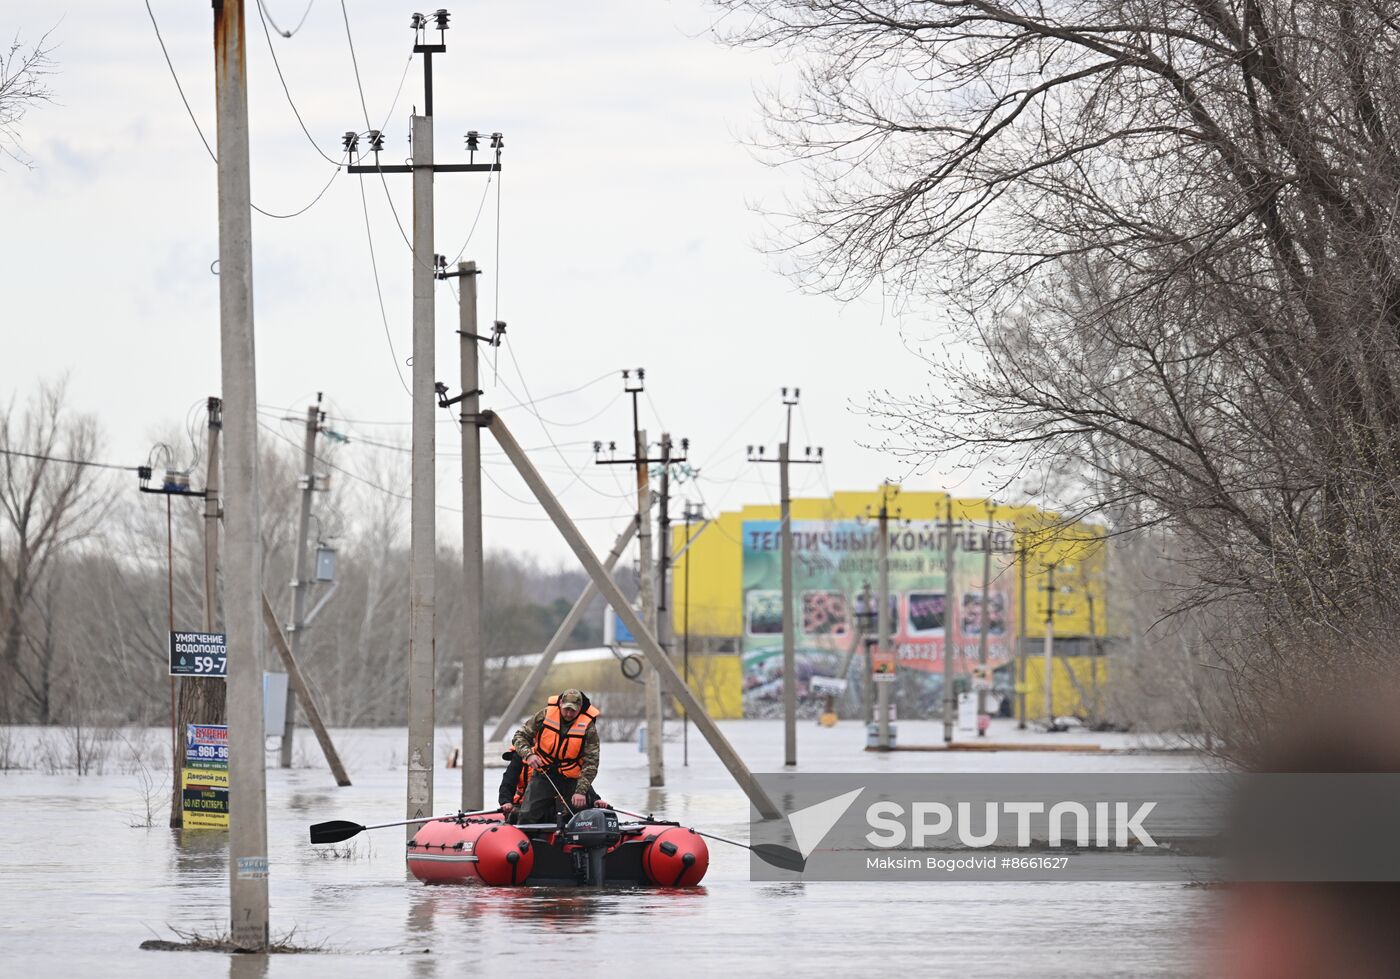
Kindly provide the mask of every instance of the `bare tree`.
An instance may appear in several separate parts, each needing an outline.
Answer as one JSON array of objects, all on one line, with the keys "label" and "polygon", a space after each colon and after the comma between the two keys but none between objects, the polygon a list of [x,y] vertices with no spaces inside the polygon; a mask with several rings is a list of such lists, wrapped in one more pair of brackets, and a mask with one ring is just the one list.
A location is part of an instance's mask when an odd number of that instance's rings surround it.
[{"label": "bare tree", "polygon": [[873,408],[897,447],[917,458],[962,451],[974,462],[1058,468],[1081,477],[1068,506],[1105,515],[1119,532],[1161,526],[1185,575],[1175,608],[1210,611],[1202,640],[1233,677],[1237,713],[1273,701],[1280,686],[1348,664],[1394,670],[1397,660],[1381,655],[1400,625],[1400,548],[1393,530],[1400,504],[1400,4],[1386,0],[1086,0],[1049,4],[1023,0],[717,0],[730,14],[720,28],[734,42],[785,46],[802,67],[798,92],[770,100],[772,148],[809,168],[810,192],[779,246],[808,286],[847,294],[877,283],[910,301],[933,300],[950,312],[949,342],[930,354],[934,377],[927,393],[878,397]]},{"label": "bare tree", "polygon": [[46,32],[34,45],[24,45],[18,32],[7,49],[0,48],[0,153],[27,167],[32,166],[23,150],[21,135],[21,124],[28,110],[36,104],[52,101],[52,93],[47,80],[54,72],[55,66],[51,56],[54,47],[49,41],[51,32]]},{"label": "bare tree", "polygon": [[64,408],[64,383],[42,385],[37,394],[21,408],[13,401],[0,412],[0,691],[0,708],[7,722],[23,718],[47,722],[51,714],[50,684],[53,676],[53,591],[47,582],[65,551],[94,532],[107,507],[98,470],[91,465],[98,441],[96,421],[89,416],[72,416]]}]

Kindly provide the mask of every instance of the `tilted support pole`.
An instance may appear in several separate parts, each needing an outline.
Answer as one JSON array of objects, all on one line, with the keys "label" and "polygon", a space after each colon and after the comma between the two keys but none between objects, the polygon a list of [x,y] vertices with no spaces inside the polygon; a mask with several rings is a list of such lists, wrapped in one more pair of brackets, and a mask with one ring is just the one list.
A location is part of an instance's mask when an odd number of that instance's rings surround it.
[{"label": "tilted support pole", "polygon": [[644,627],[640,618],[624,597],[500,417],[494,413],[483,413],[489,430],[554,523],[601,593],[633,635],[651,667],[658,673],[673,695],[683,706],[717,755],[764,819],[781,819],[781,812],[758,783],[740,757],[662,651],[653,633]]},{"label": "tilted support pole", "polygon": [[[545,648],[540,658],[503,712],[488,741],[499,742],[505,738],[513,725],[527,712],[527,706],[536,695],[557,655],[567,639],[573,632],[587,607],[599,591],[591,579]],[[603,565],[605,571],[610,574],[637,531],[637,520],[634,516],[620,535]]]},{"label": "tilted support pole", "polygon": [[262,615],[268,634],[281,658],[296,695],[304,708],[309,723],[313,729],[338,786],[350,786],[351,782],[331,741],[309,689],[293,656],[289,645],[265,592],[261,596]]}]

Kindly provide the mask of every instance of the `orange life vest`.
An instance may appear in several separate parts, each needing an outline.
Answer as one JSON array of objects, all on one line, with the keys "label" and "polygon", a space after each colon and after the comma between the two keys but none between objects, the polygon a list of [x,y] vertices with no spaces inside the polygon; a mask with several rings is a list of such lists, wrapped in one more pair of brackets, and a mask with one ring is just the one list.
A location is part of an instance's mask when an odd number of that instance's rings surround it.
[{"label": "orange life vest", "polygon": [[518,806],[522,804],[526,787],[528,782],[530,771],[529,766],[522,764],[520,772],[517,778],[516,785],[512,801],[513,805]]},{"label": "orange life vest", "polygon": [[578,777],[583,770],[579,760],[582,754],[586,732],[600,712],[592,705],[580,712],[572,724],[565,731],[558,702],[558,695],[549,698],[541,728],[536,737],[534,750],[549,766],[554,768],[563,776],[570,779]]}]

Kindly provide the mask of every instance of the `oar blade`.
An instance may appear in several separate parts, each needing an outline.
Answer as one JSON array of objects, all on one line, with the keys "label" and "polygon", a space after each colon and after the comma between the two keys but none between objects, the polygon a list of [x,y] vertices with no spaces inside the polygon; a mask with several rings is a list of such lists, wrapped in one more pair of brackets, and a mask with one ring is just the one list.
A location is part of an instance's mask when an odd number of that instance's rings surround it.
[{"label": "oar blade", "polygon": [[310,830],[310,843],[315,844],[335,843],[350,839],[366,829],[363,825],[348,821],[336,820],[311,825]]},{"label": "oar blade", "polygon": [[805,870],[805,858],[796,850],[776,844],[764,844],[760,843],[749,847],[755,856],[772,866],[784,870],[800,873]]}]

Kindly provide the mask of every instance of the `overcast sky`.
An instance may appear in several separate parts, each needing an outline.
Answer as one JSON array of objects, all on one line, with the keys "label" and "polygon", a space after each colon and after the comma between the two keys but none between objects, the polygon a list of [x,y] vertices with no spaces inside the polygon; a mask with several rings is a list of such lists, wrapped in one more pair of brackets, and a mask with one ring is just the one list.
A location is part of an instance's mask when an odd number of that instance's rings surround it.
[{"label": "overcast sky", "polygon": [[[774,453],[783,418],[779,386],[803,389],[793,442],[824,445],[828,464],[794,469],[795,496],[865,488],[904,473],[902,463],[859,445],[878,438],[854,408],[871,388],[916,389],[926,376],[900,335],[927,336],[929,322],[890,315],[877,298],[851,304],[800,294],[761,251],[766,221],[755,209],[801,191],[796,171],[765,167],[744,143],[761,125],[755,92],[781,79],[770,52],[731,51],[703,34],[714,14],[699,0],[616,0],[595,4],[550,2],[454,5],[447,54],[434,58],[437,160],[465,160],[462,136],[468,128],[506,133],[505,171],[498,185],[480,174],[438,175],[435,250],[457,256],[480,206],[480,219],[463,255],[482,264],[480,319],[510,324],[496,379],[486,358],[484,405],[500,410],[597,545],[606,549],[631,502],[625,470],[593,466],[592,439],[628,441],[632,417],[618,372],[639,365],[648,370],[642,422],[654,440],[663,428],[690,439],[704,497],[713,508],[777,500],[777,467],[745,464],[744,446],[763,441]],[[142,1],[21,5],[19,29],[27,40],[54,26],[56,104],[34,108],[23,125],[32,171],[10,163],[0,173],[5,339],[0,388],[7,398],[68,372],[72,405],[101,417],[106,462],[142,463],[160,434],[199,418],[204,398],[219,388],[215,169],[181,103]],[[352,437],[408,446],[410,405],[395,365],[409,378],[411,260],[379,180],[334,173],[299,128],[277,79],[254,4],[248,21],[253,203],[273,213],[297,212],[331,181],[320,202],[293,220],[253,217],[258,387],[265,422],[299,445],[298,414],[323,390],[332,427]],[[272,37],[292,98],[322,150],[337,158],[343,131],[365,127],[338,0],[316,0],[293,38]],[[369,115],[386,133],[386,160],[407,156],[408,116],[422,101],[421,63],[414,61],[394,104],[413,40],[407,5],[351,0],[347,5]],[[212,18],[208,3],[150,0],[198,123],[213,142]],[[488,463],[486,545],[526,549],[552,561],[568,552],[498,455]],[[437,291],[438,378],[458,390],[456,305],[445,285]],[[364,476],[395,468],[406,481],[409,455],[355,440],[337,450],[337,463]],[[457,432],[439,425],[439,502],[459,504]],[[384,178],[405,230],[411,218],[410,177]],[[295,27],[307,0],[265,0],[281,26]],[[381,322],[361,200],[363,186],[388,323]],[[538,403],[544,424],[515,401],[588,387]],[[442,510],[439,534],[454,539],[459,517]],[[906,481],[907,488],[941,488],[935,476]]]}]

